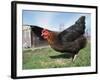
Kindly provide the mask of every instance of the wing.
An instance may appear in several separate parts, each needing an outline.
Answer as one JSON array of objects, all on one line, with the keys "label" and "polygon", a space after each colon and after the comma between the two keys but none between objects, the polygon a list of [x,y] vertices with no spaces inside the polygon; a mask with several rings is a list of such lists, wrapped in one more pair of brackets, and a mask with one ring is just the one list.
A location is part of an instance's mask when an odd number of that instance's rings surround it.
[{"label": "wing", "polygon": [[75,40],[79,37],[85,33],[85,16],[82,16],[75,22],[76,23],[65,30],[61,32],[58,36],[61,41],[64,42],[70,42]]}]

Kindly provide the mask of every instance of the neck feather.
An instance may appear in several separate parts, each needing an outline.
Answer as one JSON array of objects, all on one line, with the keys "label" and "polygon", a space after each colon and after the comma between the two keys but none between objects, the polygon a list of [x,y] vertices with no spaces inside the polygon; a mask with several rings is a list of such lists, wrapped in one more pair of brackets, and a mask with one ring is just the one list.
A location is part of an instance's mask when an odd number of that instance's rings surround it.
[{"label": "neck feather", "polygon": [[47,40],[49,44],[53,44],[57,42],[57,35],[55,33],[51,32],[50,32],[48,36]]}]

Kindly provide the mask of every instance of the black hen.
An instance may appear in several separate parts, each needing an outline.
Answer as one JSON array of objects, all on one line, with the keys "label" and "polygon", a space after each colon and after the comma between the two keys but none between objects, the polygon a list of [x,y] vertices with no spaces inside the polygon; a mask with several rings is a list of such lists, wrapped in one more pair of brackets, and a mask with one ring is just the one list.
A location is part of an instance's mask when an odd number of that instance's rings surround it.
[{"label": "black hen", "polygon": [[84,36],[85,30],[85,16],[82,16],[75,22],[76,23],[63,31],[59,33],[53,32],[54,31],[50,31],[46,29],[45,28],[42,32],[42,36],[43,36],[45,40],[46,38],[48,42],[53,49],[60,52],[69,53],[72,55],[72,59],[74,59],[74,57],[81,49],[85,47],[86,43],[86,37]]}]

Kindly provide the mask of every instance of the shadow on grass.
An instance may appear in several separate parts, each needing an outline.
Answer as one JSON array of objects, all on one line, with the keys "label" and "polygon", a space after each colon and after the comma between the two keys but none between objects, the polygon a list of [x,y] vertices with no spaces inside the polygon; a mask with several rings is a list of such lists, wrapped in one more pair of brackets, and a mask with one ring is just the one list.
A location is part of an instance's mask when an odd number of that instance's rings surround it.
[{"label": "shadow on grass", "polygon": [[72,55],[70,54],[65,53],[63,54],[62,54],[54,56],[50,56],[50,58],[54,59],[61,58],[68,58],[68,59],[72,57]]}]

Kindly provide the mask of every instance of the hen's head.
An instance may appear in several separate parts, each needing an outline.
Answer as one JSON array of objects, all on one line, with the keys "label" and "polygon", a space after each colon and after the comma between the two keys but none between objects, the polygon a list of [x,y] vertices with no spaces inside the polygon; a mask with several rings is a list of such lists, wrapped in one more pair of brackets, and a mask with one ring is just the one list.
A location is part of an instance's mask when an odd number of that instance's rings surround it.
[{"label": "hen's head", "polygon": [[41,33],[42,33],[41,36],[43,36],[44,39],[48,39],[50,34],[49,30],[45,29],[43,29]]}]

